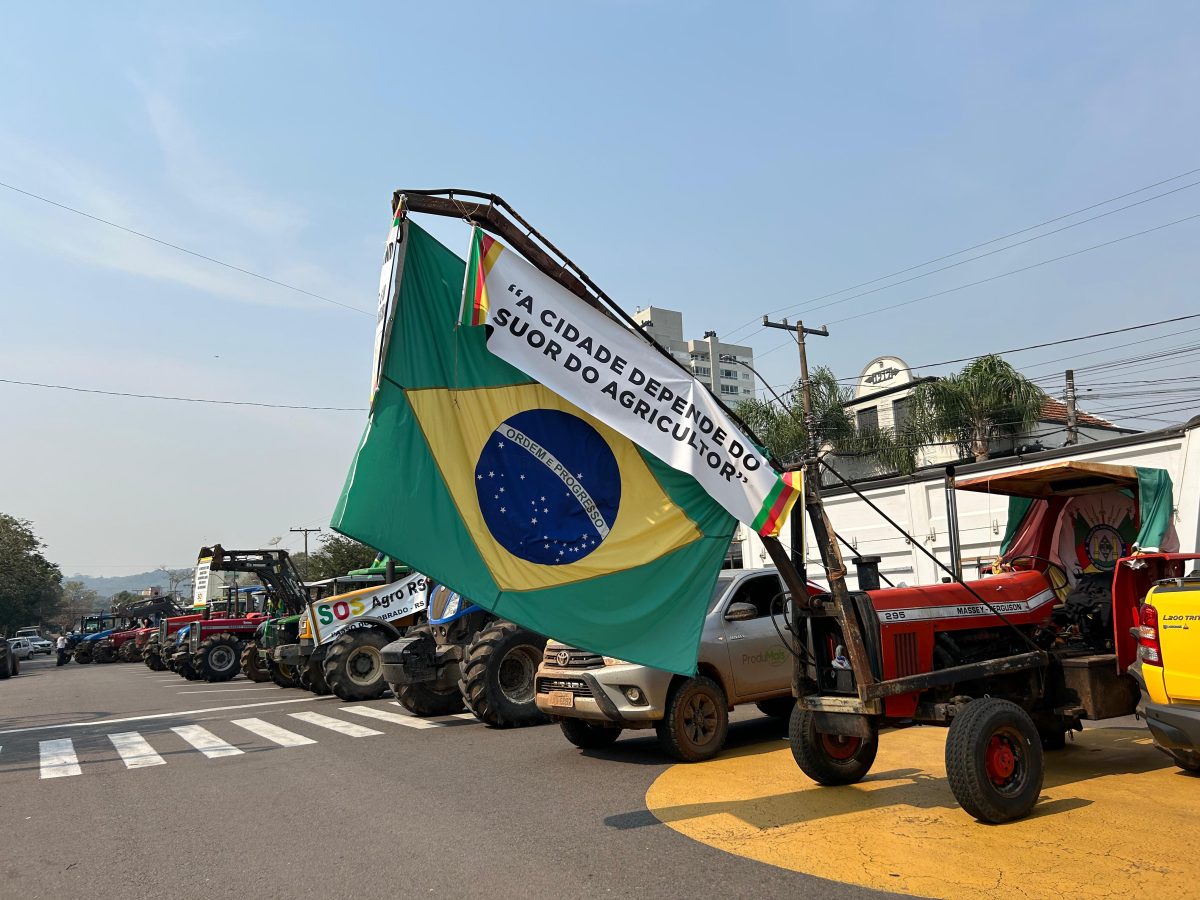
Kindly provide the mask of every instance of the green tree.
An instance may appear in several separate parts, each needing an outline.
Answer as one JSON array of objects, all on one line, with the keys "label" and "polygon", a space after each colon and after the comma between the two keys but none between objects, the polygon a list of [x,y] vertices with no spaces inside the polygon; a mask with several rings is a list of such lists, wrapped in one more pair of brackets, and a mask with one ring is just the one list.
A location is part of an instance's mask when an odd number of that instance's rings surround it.
[{"label": "green tree", "polygon": [[973,361],[957,374],[918,385],[911,396],[912,432],[926,442],[941,439],[957,442],[963,457],[973,456],[976,461],[988,460],[990,443],[996,438],[1014,436],[1027,430],[1038,421],[1045,399],[1045,393],[999,356],[987,355]]},{"label": "green tree", "polygon": [[[900,437],[883,429],[858,429],[844,404],[853,398],[853,390],[839,383],[830,368],[822,366],[811,372],[811,395],[817,441],[821,445],[828,445],[840,453],[873,455],[885,470],[909,473],[915,468],[914,442],[906,430]],[[786,405],[754,399],[741,401],[733,410],[755,433],[775,458],[786,465],[800,461],[807,445],[807,437],[800,384],[798,380],[790,391],[783,395]]]},{"label": "green tree", "polygon": [[45,543],[34,533],[31,522],[0,513],[0,630],[7,633],[22,626],[40,624],[54,617],[61,599],[62,574],[58,566],[48,561],[43,554]]},{"label": "green tree", "polygon": [[62,601],[57,613],[52,620],[54,624],[64,628],[73,628],[81,617],[94,613],[103,602],[96,590],[87,587],[80,581],[67,581],[62,587]]},{"label": "green tree", "polygon": [[306,561],[302,553],[296,555],[295,560],[297,567],[307,580],[314,581],[346,574],[352,570],[370,567],[376,557],[377,551],[359,542],[335,533],[321,535],[319,548],[310,553],[309,557]]}]

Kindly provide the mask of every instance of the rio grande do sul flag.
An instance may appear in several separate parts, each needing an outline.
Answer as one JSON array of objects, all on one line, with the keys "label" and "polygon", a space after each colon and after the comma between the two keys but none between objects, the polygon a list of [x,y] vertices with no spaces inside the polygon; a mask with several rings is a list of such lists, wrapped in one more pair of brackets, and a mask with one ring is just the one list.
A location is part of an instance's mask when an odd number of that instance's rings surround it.
[{"label": "rio grande do sul flag", "polygon": [[736,521],[691,477],[662,463],[623,435],[487,350],[485,328],[459,327],[466,264],[406,218],[389,240],[390,290],[380,336],[373,407],[332,520],[334,529],[390,554],[500,616],[585,649],[681,673],[694,672],[701,628]]},{"label": "rio grande do sul flag", "polygon": [[493,353],[628,438],[660,460],[693,478],[732,515],[765,536],[775,537],[803,491],[801,472],[778,473],[702,384],[636,334],[595,309],[477,227],[473,231],[460,320],[463,325],[491,325],[486,347]]}]

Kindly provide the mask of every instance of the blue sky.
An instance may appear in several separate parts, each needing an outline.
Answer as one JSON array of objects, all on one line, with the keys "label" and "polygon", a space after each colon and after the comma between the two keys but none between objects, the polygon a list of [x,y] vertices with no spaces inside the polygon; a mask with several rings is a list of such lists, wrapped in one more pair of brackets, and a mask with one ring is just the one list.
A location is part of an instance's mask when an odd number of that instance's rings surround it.
[{"label": "blue sky", "polygon": [[[501,193],[629,309],[651,303],[683,310],[690,335],[709,329],[753,345],[772,384],[795,377],[795,357],[775,333],[742,326],[758,317],[1197,168],[1198,9],[1194,4],[539,3],[490,4],[24,5],[6,10],[6,51],[0,58],[0,180],[370,312],[394,187],[466,187]],[[0,378],[176,395],[356,408],[367,399],[373,319],[221,268],[0,189]],[[297,525],[326,525],[364,420],[363,413],[232,408],[82,395],[0,384],[0,510],[31,519],[66,572],[115,574],[189,562],[202,542],[257,546]],[[1200,213],[1197,187],[933,276],[805,314],[833,330],[811,353],[847,379],[879,353],[920,364],[1194,312],[1199,219],[928,301],[838,324],[841,318],[946,289]],[[1121,337],[1011,357],[1036,375],[1062,370],[1066,354],[1105,350],[1076,364],[1185,344],[1191,337],[1160,329],[1131,336],[1156,340],[1125,351]],[[440,220],[429,227],[452,247],[466,249],[466,227]],[[1200,181],[1199,173],[1114,205]]]}]

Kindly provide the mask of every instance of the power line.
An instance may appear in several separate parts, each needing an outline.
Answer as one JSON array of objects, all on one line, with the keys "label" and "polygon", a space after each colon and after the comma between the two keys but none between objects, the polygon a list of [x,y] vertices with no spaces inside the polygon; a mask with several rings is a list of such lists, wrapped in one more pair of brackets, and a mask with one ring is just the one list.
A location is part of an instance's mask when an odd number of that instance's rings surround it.
[{"label": "power line", "polygon": [[100,217],[4,182],[0,182],[0,186],[9,190],[138,237],[266,282],[360,314],[375,317],[375,313],[336,300],[233,264]]},{"label": "power line", "polygon": [[1193,319],[1200,318],[1200,314],[1191,314],[1164,320],[1136,325],[1070,338],[1053,341],[1011,349],[973,356],[923,364],[912,368],[926,368],[972,361],[990,355],[1004,355],[1049,347],[1137,330]]},{"label": "power line", "polygon": [[[1103,206],[1199,172],[1200,168],[1195,168],[1128,192],[1052,218],[1039,223],[938,257],[855,285],[805,300],[793,305],[797,306],[815,302],[832,297],[934,264],[964,253],[990,245]],[[735,327],[729,338],[749,325],[754,324],[758,321],[757,317]],[[772,312],[779,312],[792,308],[788,306]]]},{"label": "power line", "polygon": [[55,384],[41,383],[0,378],[0,383],[82,393],[131,398],[222,405],[303,410],[364,412],[367,408],[346,408],[340,407],[296,405],[261,402],[183,397],[102,390]]}]

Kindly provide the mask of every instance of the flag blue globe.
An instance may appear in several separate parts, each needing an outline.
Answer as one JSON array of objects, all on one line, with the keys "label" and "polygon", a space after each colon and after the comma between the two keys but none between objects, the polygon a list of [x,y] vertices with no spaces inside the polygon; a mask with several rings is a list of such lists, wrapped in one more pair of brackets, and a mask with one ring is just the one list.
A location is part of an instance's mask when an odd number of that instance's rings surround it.
[{"label": "flag blue globe", "polygon": [[475,488],[485,523],[495,540],[513,555],[528,562],[545,565],[563,565],[577,562],[599,548],[615,523],[621,499],[620,471],[614,454],[602,435],[582,418],[559,410],[533,409],[513,415],[496,428],[481,451],[475,470]]}]

